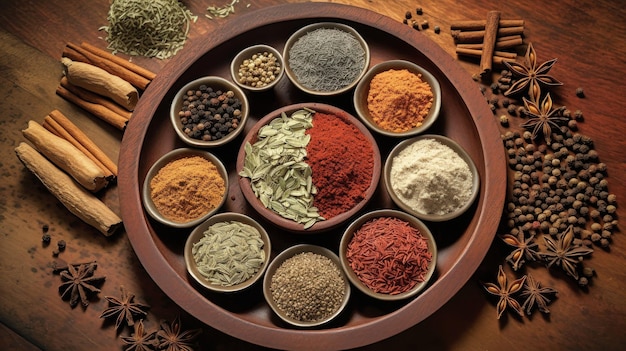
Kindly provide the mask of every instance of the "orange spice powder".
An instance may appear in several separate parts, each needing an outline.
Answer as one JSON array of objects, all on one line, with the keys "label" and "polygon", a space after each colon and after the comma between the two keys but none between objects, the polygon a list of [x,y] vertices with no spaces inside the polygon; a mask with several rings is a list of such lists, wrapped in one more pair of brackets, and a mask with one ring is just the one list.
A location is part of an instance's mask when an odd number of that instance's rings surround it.
[{"label": "orange spice powder", "polygon": [[412,73],[406,69],[397,70],[390,69],[374,76],[370,83],[367,101],[369,113],[375,123],[383,129],[392,132],[404,132],[421,125],[431,109],[433,101],[433,94],[430,85],[421,79],[421,75]]}]

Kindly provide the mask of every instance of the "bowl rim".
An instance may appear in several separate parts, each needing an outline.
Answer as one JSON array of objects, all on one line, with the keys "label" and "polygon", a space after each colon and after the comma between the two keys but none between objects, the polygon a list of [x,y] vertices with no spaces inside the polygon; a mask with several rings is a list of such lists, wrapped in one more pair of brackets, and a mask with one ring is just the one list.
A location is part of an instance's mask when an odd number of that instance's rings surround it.
[{"label": "bowl rim", "polygon": [[[396,59],[381,62],[375,65],[366,72],[357,85],[353,97],[353,102],[355,110],[361,121],[371,129],[376,132],[382,135],[397,138],[403,138],[417,135],[423,133],[433,125],[437,120],[441,113],[442,99],[442,93],[440,84],[433,74],[421,66],[407,60]],[[421,126],[402,132],[394,132],[382,129],[377,124],[372,121],[367,108],[367,97],[369,90],[369,85],[374,76],[389,69],[406,69],[415,74],[421,74],[421,79],[430,85],[433,96],[433,103]]]},{"label": "bowl rim", "polygon": [[[340,258],[334,252],[327,248],[318,245],[310,244],[297,244],[287,248],[278,254],[272,261],[267,268],[263,281],[263,294],[266,301],[275,315],[285,322],[294,326],[301,327],[314,327],[326,324],[330,322],[340,315],[345,309],[350,299],[351,291],[350,281],[342,267]],[[270,289],[271,279],[275,272],[284,261],[300,253],[311,252],[322,255],[328,258],[335,264],[341,275],[344,281],[344,297],[340,306],[335,312],[326,318],[318,321],[310,322],[304,322],[290,318],[283,313],[276,305],[271,295]]]},{"label": "bowl rim", "polygon": [[[302,27],[289,36],[285,43],[282,54],[285,73],[294,86],[305,93],[316,96],[331,96],[340,95],[354,89],[361,80],[368,70],[371,60],[371,54],[369,46],[359,32],[349,25],[337,22],[325,21],[323,22],[316,22]],[[336,28],[344,31],[354,36],[361,45],[364,51],[364,66],[355,80],[343,88],[332,91],[321,91],[313,90],[303,86],[299,81],[291,69],[289,63],[289,50],[298,39],[309,32],[321,28]]]},{"label": "bowl rim", "polygon": [[[183,251],[186,268],[189,276],[193,278],[195,282],[207,290],[222,293],[230,293],[239,292],[247,289],[256,284],[264,275],[270,262],[271,252],[271,238],[263,226],[251,217],[237,212],[224,212],[213,215],[195,227],[187,237]],[[196,264],[192,254],[193,245],[201,238],[203,234],[211,225],[227,221],[235,221],[250,225],[258,230],[264,245],[263,250],[265,253],[265,259],[261,267],[252,277],[245,281],[232,286],[223,286],[212,284],[205,280],[203,276],[195,271]]]},{"label": "bowl rim", "polygon": [[302,224],[283,217],[264,206],[251,189],[249,178],[238,176],[238,183],[247,203],[251,205],[257,213],[273,224],[283,229],[300,234],[310,234],[328,231],[335,228],[351,218],[364,208],[374,195],[378,187],[382,171],[382,161],[380,151],[377,143],[370,131],[355,117],[348,112],[335,106],[321,103],[310,102],[287,105],[268,113],[256,123],[248,133],[241,145],[237,156],[236,167],[237,175],[242,171],[245,157],[245,144],[256,136],[260,128],[279,116],[283,112],[288,113],[304,108],[309,108],[317,112],[330,113],[351,123],[357,128],[372,145],[374,161],[372,180],[363,200],[357,204],[351,209],[327,220],[317,222],[309,228],[304,229]]},{"label": "bowl rim", "polygon": [[[250,106],[246,95],[242,89],[236,84],[222,77],[212,75],[197,78],[187,83],[181,88],[177,92],[171,102],[169,111],[171,123],[180,140],[190,146],[201,148],[209,148],[221,146],[235,139],[245,128],[245,124],[249,116]],[[239,126],[233,131],[224,137],[214,141],[204,141],[191,138],[186,135],[182,130],[182,125],[178,117],[178,113],[182,104],[181,99],[187,90],[203,85],[201,84],[212,85],[216,85],[222,88],[226,88],[233,91],[242,103],[241,116]]]},{"label": "bowl rim", "polygon": [[[432,222],[442,222],[454,219],[460,216],[464,213],[472,206],[476,199],[480,190],[480,176],[474,162],[471,157],[463,147],[454,140],[446,136],[435,134],[425,134],[404,140],[396,145],[389,153],[385,162],[382,175],[385,188],[394,203],[403,210],[422,220]],[[398,197],[393,189],[391,184],[390,173],[394,157],[402,150],[413,143],[425,139],[434,139],[451,148],[466,162],[472,175],[472,194],[466,203],[461,207],[455,211],[443,215],[427,214],[416,211]]]},{"label": "bowl rim", "polygon": [[[366,295],[378,300],[387,301],[393,301],[404,300],[416,296],[425,290],[436,270],[438,253],[436,241],[431,231],[426,224],[416,217],[408,213],[402,211],[391,209],[379,209],[364,214],[355,220],[347,227],[342,236],[339,247],[340,261],[346,275],[352,284],[359,290]],[[412,289],[406,292],[400,294],[394,295],[378,293],[372,290],[363,283],[356,275],[349,265],[346,255],[347,246],[353,237],[355,231],[368,221],[379,217],[391,217],[400,219],[407,222],[413,227],[418,229],[422,236],[426,238],[429,252],[431,253],[432,257],[423,281],[418,284]]]},{"label": "bowl rim", "polygon": [[[143,207],[150,217],[157,221],[170,227],[181,229],[194,227],[201,223],[214,214],[223,206],[228,196],[229,180],[227,171],[224,165],[218,157],[208,151],[199,149],[189,148],[177,148],[166,153],[156,160],[149,169],[144,180],[141,191],[142,201]],[[176,222],[166,218],[160,214],[151,198],[150,185],[152,178],[156,175],[159,170],[170,162],[188,156],[200,156],[212,162],[217,168],[224,181],[225,189],[224,193],[220,202],[215,208],[202,216],[187,222]]]},{"label": "bowl rim", "polygon": [[[255,44],[247,47],[238,52],[233,58],[230,65],[230,72],[233,83],[245,90],[252,92],[262,92],[267,91],[275,87],[283,77],[285,73],[285,63],[281,52],[272,46],[265,44]],[[251,55],[260,51],[269,51],[277,57],[280,64],[280,70],[279,74],[274,81],[267,85],[259,88],[240,83],[237,76],[240,62],[243,62],[244,59],[249,58]]]}]

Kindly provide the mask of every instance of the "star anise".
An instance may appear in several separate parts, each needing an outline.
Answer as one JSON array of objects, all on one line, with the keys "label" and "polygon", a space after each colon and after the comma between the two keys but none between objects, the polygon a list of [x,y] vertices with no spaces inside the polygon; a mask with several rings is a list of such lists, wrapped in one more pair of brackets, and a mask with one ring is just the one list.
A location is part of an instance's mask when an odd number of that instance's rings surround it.
[{"label": "star anise", "polygon": [[580,245],[573,245],[574,233],[573,226],[570,225],[563,234],[562,232],[558,237],[558,241],[553,239],[547,235],[543,237],[546,245],[546,251],[539,253],[548,264],[548,268],[554,265],[559,266],[569,275],[578,280],[578,271],[577,273],[578,262],[582,260],[584,256],[592,253],[593,249]]},{"label": "star anise", "polygon": [[532,275],[528,274],[524,286],[523,290],[519,296],[526,297],[521,308],[526,310],[527,315],[531,315],[533,307],[537,307],[541,312],[546,313],[550,312],[547,306],[551,301],[549,297],[556,296],[557,292],[555,289],[547,287],[541,287],[540,282],[536,281]]},{"label": "star anise", "polygon": [[536,249],[539,245],[536,243],[534,234],[531,234],[529,238],[525,238],[525,234],[520,226],[517,236],[510,234],[504,234],[500,236],[505,243],[515,248],[506,258],[506,261],[510,263],[513,269],[516,271],[525,264],[525,260],[534,261],[539,257]]},{"label": "star anise", "polygon": [[146,334],[144,327],[142,318],[136,323],[134,325],[134,332],[131,336],[127,336],[121,337],[122,343],[126,346],[124,351],[144,351],[153,350],[156,342],[156,330]]},{"label": "star anise", "polygon": [[523,98],[526,114],[531,118],[521,125],[523,127],[532,130],[532,138],[535,139],[541,134],[549,145],[551,141],[552,128],[554,128],[558,131],[560,131],[559,123],[568,121],[568,118],[562,115],[563,107],[559,108],[553,109],[553,104],[549,92],[541,103]]},{"label": "star anise", "polygon": [[109,304],[108,308],[103,311],[100,318],[108,318],[112,317],[116,318],[115,327],[117,330],[124,322],[129,326],[133,326],[136,318],[142,318],[146,316],[149,306],[134,301],[135,295],[126,291],[124,287],[120,285],[121,297],[119,298],[109,296],[105,296],[105,299],[108,300]]},{"label": "star anise", "polygon": [[551,86],[557,86],[563,84],[553,77],[547,74],[556,62],[556,58],[545,62],[538,66],[536,54],[531,42],[529,43],[527,49],[524,60],[524,64],[513,62],[503,62],[513,75],[520,78],[503,94],[507,96],[522,92],[528,92],[528,96],[533,100],[538,100],[540,97],[540,85]]},{"label": "star anise", "polygon": [[156,343],[158,350],[173,351],[193,351],[193,343],[196,337],[201,333],[201,329],[198,329],[182,331],[181,328],[180,316],[177,316],[175,320],[171,324],[166,321],[162,322],[160,329],[157,333],[157,343]]},{"label": "star anise", "polygon": [[60,275],[63,282],[59,287],[59,291],[63,299],[68,299],[71,307],[75,307],[78,303],[80,301],[83,307],[88,307],[90,295],[96,294],[101,291],[95,286],[101,283],[105,280],[105,276],[97,277],[93,275],[98,265],[94,262],[76,265],[74,264],[68,264],[67,270],[60,271]]},{"label": "star anise", "polygon": [[515,280],[509,286],[508,284],[506,275],[501,265],[500,264],[497,279],[498,285],[491,283],[482,283],[487,292],[494,295],[499,296],[499,300],[497,304],[497,318],[499,319],[507,307],[507,306],[513,309],[521,316],[523,315],[523,310],[519,303],[512,295],[520,291],[523,286],[526,276]]}]

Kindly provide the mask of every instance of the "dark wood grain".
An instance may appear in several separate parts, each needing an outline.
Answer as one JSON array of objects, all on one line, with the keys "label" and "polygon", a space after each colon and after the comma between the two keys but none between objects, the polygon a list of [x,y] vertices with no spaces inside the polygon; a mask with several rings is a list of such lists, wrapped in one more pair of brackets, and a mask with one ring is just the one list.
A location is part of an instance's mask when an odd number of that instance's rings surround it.
[{"label": "dark wood grain", "polygon": [[[8,0],[0,3],[0,91],[2,95],[0,125],[2,184],[0,188],[0,271],[3,277],[0,287],[0,321],[12,331],[38,348],[48,350],[112,350],[121,348],[121,343],[111,325],[98,318],[106,303],[102,296],[118,295],[121,284],[137,294],[137,299],[152,306],[146,324],[149,329],[156,327],[161,319],[172,319],[178,314],[182,315],[184,327],[203,327],[203,349],[259,350],[257,346],[236,339],[203,324],[183,311],[164,294],[144,270],[124,235],[107,239],[68,213],[19,162],[12,149],[23,140],[20,131],[29,119],[40,120],[53,109],[59,109],[70,117],[113,158],[117,160],[122,134],[56,96],[54,92],[61,75],[60,56],[66,42],[87,42],[104,48],[103,33],[97,29],[106,23],[108,0],[73,2],[54,0],[34,2]],[[621,0],[569,0],[545,2],[482,0],[460,2],[451,0],[393,1],[344,0],[332,1],[370,9],[398,21],[417,6],[422,7],[431,29],[419,32],[454,57],[454,44],[449,31],[450,21],[486,18],[488,10],[500,10],[503,18],[523,18],[526,24],[525,42],[533,42],[540,61],[559,58],[551,73],[565,84],[553,91],[554,103],[583,111],[586,120],[579,124],[580,132],[593,138],[602,162],[607,163],[611,193],[619,194],[617,216],[622,220],[625,214],[622,194],[626,194],[626,160],[624,146],[626,100],[622,88],[626,63],[626,11]],[[559,297],[550,307],[551,315],[519,319],[509,316],[498,322],[493,301],[486,296],[479,283],[483,279],[494,279],[497,265],[502,263],[504,254],[496,242],[476,273],[447,304],[421,323],[391,338],[360,348],[364,350],[394,349],[399,350],[492,350],[561,349],[620,350],[626,342],[623,331],[626,327],[625,281],[626,245],[622,232],[617,232],[609,250],[596,249],[588,263],[598,272],[589,289],[582,290],[560,274],[552,274],[540,267],[530,270],[538,279],[559,290]],[[99,296],[86,310],[72,309],[58,295],[59,277],[51,273],[52,250],[59,239],[67,240],[68,248],[59,258],[68,261],[99,260],[98,272],[108,277]],[[251,0],[236,4],[236,13],[225,19],[208,20],[202,16],[203,10],[214,2],[186,2],[200,17],[190,33],[191,40],[202,40],[219,32],[221,26],[245,14],[283,1]],[[161,71],[169,61],[134,58],[135,62],[156,72]],[[117,189],[113,188],[100,195],[115,211],[119,211]],[[470,76],[478,71],[478,61],[458,60],[459,64]],[[53,240],[50,247],[40,245],[43,224],[49,225]],[[4,349],[21,349],[20,343],[16,345],[3,336],[0,342]],[[574,94],[577,87],[584,88],[586,97],[581,99]],[[440,35],[431,30],[436,24],[442,28]]]}]

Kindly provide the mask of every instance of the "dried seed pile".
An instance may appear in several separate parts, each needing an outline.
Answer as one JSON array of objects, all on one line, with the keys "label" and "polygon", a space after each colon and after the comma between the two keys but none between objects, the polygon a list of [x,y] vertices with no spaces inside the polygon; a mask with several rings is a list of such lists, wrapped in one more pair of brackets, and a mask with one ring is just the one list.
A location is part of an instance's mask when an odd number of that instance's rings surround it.
[{"label": "dried seed pile", "polygon": [[238,72],[238,79],[239,83],[255,88],[262,88],[275,81],[279,76],[281,69],[281,64],[276,56],[272,52],[263,51],[252,55],[249,59],[245,59],[240,66]]}]

